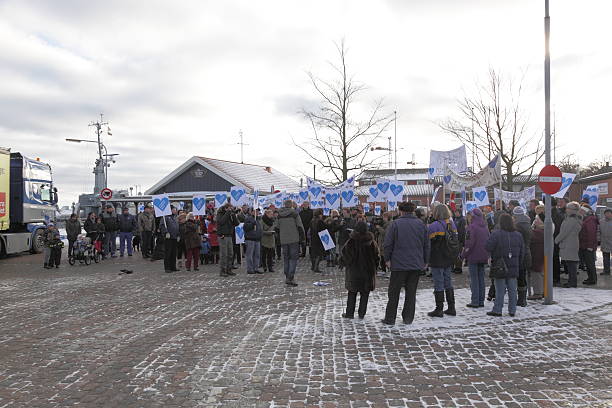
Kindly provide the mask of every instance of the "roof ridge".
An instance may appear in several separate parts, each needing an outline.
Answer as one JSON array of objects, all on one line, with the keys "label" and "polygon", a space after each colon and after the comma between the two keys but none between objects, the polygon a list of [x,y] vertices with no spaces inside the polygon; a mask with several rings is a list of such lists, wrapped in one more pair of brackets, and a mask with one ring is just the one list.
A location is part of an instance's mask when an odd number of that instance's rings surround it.
[{"label": "roof ridge", "polygon": [[242,163],[228,160],[213,158],[201,156],[196,156],[204,160],[208,160],[219,161],[229,163],[241,165],[259,167],[264,168],[268,167],[272,168],[271,166],[267,166],[255,164],[247,163]]}]

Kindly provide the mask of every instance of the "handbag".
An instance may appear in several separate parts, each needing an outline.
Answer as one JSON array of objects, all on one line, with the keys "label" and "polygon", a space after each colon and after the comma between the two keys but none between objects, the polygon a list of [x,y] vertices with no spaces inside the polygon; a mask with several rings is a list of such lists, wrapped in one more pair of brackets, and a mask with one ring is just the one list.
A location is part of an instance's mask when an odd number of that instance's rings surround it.
[{"label": "handbag", "polygon": [[[490,270],[490,277],[497,279],[501,279],[506,278],[508,273],[508,269],[503,255],[495,258],[492,263]],[[508,257],[512,259],[512,253],[510,245],[510,240],[508,235],[508,244],[509,252]]]}]

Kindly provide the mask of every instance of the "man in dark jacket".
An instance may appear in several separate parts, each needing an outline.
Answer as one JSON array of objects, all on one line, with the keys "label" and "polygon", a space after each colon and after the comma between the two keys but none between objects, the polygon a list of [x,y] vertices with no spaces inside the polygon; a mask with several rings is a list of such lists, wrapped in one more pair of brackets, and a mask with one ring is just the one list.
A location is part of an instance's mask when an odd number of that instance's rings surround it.
[{"label": "man in dark jacket", "polygon": [[179,236],[179,228],[177,214],[177,209],[173,206],[171,206],[172,215],[163,217],[162,221],[160,223],[160,233],[165,237],[164,246],[164,269],[166,273],[170,273],[178,271],[176,266],[177,248],[177,240]]},{"label": "man in dark jacket", "polygon": [[261,247],[261,240],[263,233],[263,228],[260,220],[251,209],[246,209],[245,213],[244,230],[245,236],[246,256],[247,274],[263,274],[263,272],[259,270]]},{"label": "man in dark jacket", "polygon": [[118,226],[119,230],[120,248],[120,257],[124,257],[125,248],[127,244],[127,250],[128,256],[132,256],[132,240],[133,234],[137,227],[136,220],[133,215],[129,214],[129,210],[127,206],[122,209],[122,214],[117,216]]},{"label": "man in dark jacket", "polygon": [[81,232],[81,224],[78,219],[76,214],[71,214],[70,218],[66,223],[66,231],[67,239],[69,244],[68,249],[68,255],[70,256],[73,251],[74,243]]},{"label": "man in dark jacket", "polygon": [[301,219],[293,207],[293,202],[290,200],[285,200],[283,208],[279,209],[277,223],[279,230],[279,237],[283,254],[284,268],[284,273],[286,277],[285,284],[292,286],[297,286],[297,282],[295,282],[295,273],[299,256],[300,242],[303,242],[305,238],[304,229]]},{"label": "man in dark jacket", "polygon": [[400,217],[388,226],[384,244],[384,258],[387,266],[391,271],[388,293],[388,303],[386,309],[385,318],[381,321],[385,324],[392,326],[395,322],[400,292],[403,286],[405,290],[405,299],[402,315],[404,324],[411,324],[414,318],[416,297],[416,292],[421,271],[425,270],[430,257],[430,242],[426,226],[414,214],[416,206],[411,202],[403,202],[399,204]]},{"label": "man in dark jacket", "polygon": [[308,239],[309,235],[309,231],[313,216],[313,211],[310,207],[310,203],[306,200],[301,206],[299,214],[305,231],[305,235],[306,239],[302,241],[301,248],[301,257],[306,257],[306,250],[309,243]]},{"label": "man in dark jacket", "polygon": [[141,235],[142,254],[143,258],[148,258],[152,256],[153,244],[153,233],[155,230],[156,224],[155,219],[152,208],[147,205],[142,213],[139,214],[138,221],[138,228]]},{"label": "man in dark jacket", "polygon": [[217,234],[219,243],[220,259],[220,276],[224,277],[233,276],[236,274],[232,271],[233,247],[233,236],[235,232],[235,227],[239,225],[238,219],[231,204],[228,203],[219,208],[215,219],[217,226]]},{"label": "man in dark jacket", "polygon": [[513,208],[513,216],[516,230],[523,236],[524,262],[520,263],[519,268],[519,273],[517,282],[518,288],[518,300],[517,305],[523,307],[527,306],[527,270],[531,265],[531,254],[530,250],[531,242],[531,222],[529,217],[525,214],[525,210],[520,206]]},{"label": "man in dark jacket", "polygon": [[105,212],[101,213],[102,222],[105,227],[104,243],[103,254],[103,258],[109,255],[113,258],[117,257],[115,256],[116,247],[116,242],[118,227],[117,217],[113,205],[107,204]]}]

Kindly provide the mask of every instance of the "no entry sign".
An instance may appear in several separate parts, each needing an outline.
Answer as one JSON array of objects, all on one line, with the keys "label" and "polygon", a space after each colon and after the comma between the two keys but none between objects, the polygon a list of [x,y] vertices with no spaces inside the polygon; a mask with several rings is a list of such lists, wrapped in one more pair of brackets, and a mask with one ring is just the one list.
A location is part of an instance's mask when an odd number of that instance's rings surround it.
[{"label": "no entry sign", "polygon": [[112,198],[112,190],[108,188],[103,188],[100,193],[100,197],[105,200],[108,200]]},{"label": "no entry sign", "polygon": [[542,191],[547,194],[553,194],[557,193],[560,189],[562,185],[562,173],[559,168],[553,165],[547,165],[541,170],[539,174],[538,183]]}]

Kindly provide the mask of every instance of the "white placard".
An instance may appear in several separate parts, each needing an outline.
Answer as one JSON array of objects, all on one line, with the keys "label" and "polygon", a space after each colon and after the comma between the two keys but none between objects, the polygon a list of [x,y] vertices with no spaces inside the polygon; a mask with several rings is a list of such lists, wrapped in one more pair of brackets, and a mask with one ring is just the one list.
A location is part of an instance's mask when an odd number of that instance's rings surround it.
[{"label": "white placard", "polygon": [[336,188],[327,188],[325,191],[325,199],[326,207],[330,208],[331,209],[336,209],[340,208],[341,200],[341,193],[340,189]]},{"label": "white placard", "polygon": [[370,211],[370,207],[369,202],[368,204],[367,202],[363,204],[363,209],[364,213],[368,213]]},{"label": "white placard", "polygon": [[197,216],[206,215],[206,199],[204,195],[200,194],[194,194],[192,200],[192,213]]},{"label": "white placard", "polygon": [[344,188],[340,190],[342,206],[345,207],[352,207],[356,205],[355,203],[357,200],[357,204],[358,202],[357,196],[355,193],[353,188]]},{"label": "white placard", "polygon": [[403,197],[405,192],[405,189],[403,183],[398,181],[391,181],[390,184],[389,189],[388,200],[392,201],[399,202],[403,201]]},{"label": "white placard", "polygon": [[582,198],[584,200],[588,200],[590,206],[593,211],[595,212],[597,208],[597,206],[599,195],[599,190],[598,185],[590,185],[592,186],[587,186],[587,187],[584,192]]},{"label": "white placard", "polygon": [[307,186],[309,193],[309,198],[311,201],[314,200],[320,200],[323,198],[324,190],[325,190],[323,186],[319,183],[309,178],[307,178]]},{"label": "white placard", "polygon": [[473,195],[473,201],[477,203],[479,207],[484,206],[490,205],[489,199],[486,187],[475,187],[472,189]]},{"label": "white placard", "polygon": [[396,201],[391,201],[391,200],[387,202],[388,206],[388,211],[393,211],[397,210],[398,204],[398,202]]},{"label": "white placard", "polygon": [[[512,192],[501,190],[494,188],[494,200],[500,200],[507,204],[512,200],[517,200],[525,209],[529,200],[535,199],[536,190],[535,186],[531,186],[519,192]],[[525,205],[521,204],[525,202]]]},{"label": "white placard", "polygon": [[374,213],[376,216],[380,216],[382,211],[381,207],[380,205],[376,205],[374,209]]},{"label": "white placard", "polygon": [[231,200],[232,205],[239,207],[244,205],[247,204],[248,199],[246,191],[244,187],[234,186],[232,186],[230,190],[230,194]]},{"label": "white placard", "polygon": [[227,193],[223,192],[224,193],[219,193],[215,194],[215,198],[214,202],[215,208],[219,208],[225,204],[228,203],[228,197]]},{"label": "white placard", "polygon": [[384,201],[390,198],[391,193],[390,191],[391,181],[390,181],[386,179],[379,179],[375,182],[377,183],[376,185],[378,189],[378,201]]},{"label": "white placard", "polygon": [[239,225],[235,227],[235,243],[237,244],[241,244],[245,243],[245,240],[244,223],[240,223]]},{"label": "white placard", "polygon": [[154,195],[151,197],[156,217],[160,217],[172,214],[171,209],[170,202],[169,198],[167,194],[162,194],[158,195]]},{"label": "white placard", "polygon": [[575,180],[576,174],[572,173],[562,173],[562,185],[560,189],[556,194],[552,195],[554,197],[559,198],[563,198],[567,192],[574,180]]},{"label": "white placard", "polygon": [[443,176],[445,171],[446,166],[456,173],[462,173],[468,171],[466,151],[465,145],[460,146],[462,147],[447,151],[442,151],[430,150],[430,161],[428,173],[429,177],[438,176]]},{"label": "white placard", "polygon": [[475,201],[466,201],[464,207],[466,213],[470,212],[470,211],[479,207],[478,203]]},{"label": "white placard", "polygon": [[324,230],[319,232],[318,234],[325,250],[329,250],[335,248],[335,245],[333,240],[328,230],[326,229]]},{"label": "white placard", "polygon": [[379,191],[377,186],[376,184],[374,185],[368,186],[368,193],[367,202],[380,202],[384,201],[384,198],[380,198],[379,195]]}]

